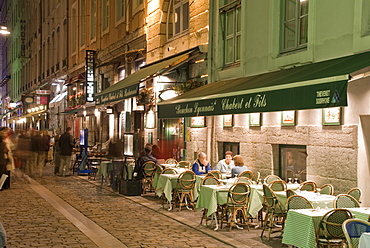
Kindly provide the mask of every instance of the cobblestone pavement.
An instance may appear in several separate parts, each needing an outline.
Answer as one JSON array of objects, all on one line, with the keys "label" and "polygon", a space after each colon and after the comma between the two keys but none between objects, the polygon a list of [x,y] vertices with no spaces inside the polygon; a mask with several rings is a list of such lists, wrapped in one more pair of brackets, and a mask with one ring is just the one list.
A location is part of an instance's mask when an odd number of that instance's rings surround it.
[{"label": "cobblestone pavement", "polygon": [[[198,226],[202,213],[186,210],[178,211],[177,209],[170,211],[164,210],[158,199],[154,197],[154,193],[149,193],[141,197],[126,197],[114,192],[108,186],[101,186],[99,181],[90,181],[85,177],[80,176],[58,177],[52,175],[53,168],[49,164],[45,169],[44,177],[37,179],[37,182],[94,222],[127,247],[281,247],[281,240],[277,239],[272,241],[262,241],[259,237],[261,230],[252,228],[250,231],[233,229],[230,233],[225,229],[216,231],[204,226]],[[95,244],[89,235],[86,235],[61,213],[32,188],[29,180],[20,173],[15,173],[18,175],[12,177],[11,189],[0,191],[0,219],[7,233],[9,248],[16,247],[109,247]]]}]

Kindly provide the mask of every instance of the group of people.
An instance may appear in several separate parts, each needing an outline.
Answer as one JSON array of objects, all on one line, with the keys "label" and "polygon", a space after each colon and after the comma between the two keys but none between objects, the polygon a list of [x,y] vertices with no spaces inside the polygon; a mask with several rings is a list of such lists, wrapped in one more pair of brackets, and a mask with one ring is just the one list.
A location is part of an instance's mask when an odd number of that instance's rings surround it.
[{"label": "group of people", "polygon": [[[205,153],[203,152],[198,153],[198,157],[193,163],[192,167],[192,171],[197,175],[207,174],[210,170],[217,170],[222,173],[231,174],[231,177],[235,177],[244,171],[248,170],[244,163],[243,159],[241,155],[235,155],[233,158],[233,154],[230,150],[225,153],[225,159],[220,160],[216,166],[212,169]],[[146,162],[151,161],[156,162],[154,163],[159,164],[159,163],[156,157],[152,154],[154,145],[153,147],[151,144],[146,144],[138,159],[136,160],[135,164],[134,173],[134,177],[139,180],[143,178],[144,174],[143,167]]]}]

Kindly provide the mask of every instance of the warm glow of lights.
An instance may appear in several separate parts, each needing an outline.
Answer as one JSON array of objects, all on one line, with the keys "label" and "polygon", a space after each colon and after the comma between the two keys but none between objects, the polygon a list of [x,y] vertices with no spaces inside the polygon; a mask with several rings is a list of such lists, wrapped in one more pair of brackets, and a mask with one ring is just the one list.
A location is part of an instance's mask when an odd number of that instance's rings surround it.
[{"label": "warm glow of lights", "polygon": [[110,114],[109,117],[109,138],[113,138],[114,136],[114,125],[115,127],[114,123],[115,125],[114,118],[115,116],[112,114]]},{"label": "warm glow of lights", "polygon": [[194,62],[197,63],[195,64],[200,63],[205,61],[205,59],[201,59]]},{"label": "warm glow of lights", "polygon": [[178,96],[178,93],[174,90],[167,90],[163,92],[159,95],[160,99],[164,100],[168,100],[177,96]]},{"label": "warm glow of lights", "polygon": [[204,74],[204,75],[199,76],[202,78],[208,77],[208,74]]}]

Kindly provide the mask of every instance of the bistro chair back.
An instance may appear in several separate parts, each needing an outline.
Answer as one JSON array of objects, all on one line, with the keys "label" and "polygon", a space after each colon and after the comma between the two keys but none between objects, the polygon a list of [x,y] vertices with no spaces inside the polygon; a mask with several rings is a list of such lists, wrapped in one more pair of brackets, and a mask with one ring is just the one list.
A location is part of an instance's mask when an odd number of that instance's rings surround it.
[{"label": "bistro chair back", "polygon": [[347,194],[352,196],[353,197],[360,203],[361,203],[361,198],[362,192],[360,188],[353,188],[347,192]]},{"label": "bistro chair back", "polygon": [[188,170],[181,173],[179,176],[175,190],[175,200],[176,200],[179,207],[179,211],[181,211],[181,207],[185,205],[188,209],[190,205],[192,208],[194,205],[194,198],[193,193],[196,179],[195,174],[193,171]]},{"label": "bistro chair back", "polygon": [[350,211],[346,209],[342,209],[338,208],[339,209],[334,209],[328,212],[322,217],[320,221],[319,226],[317,233],[317,243],[318,247],[336,245],[342,247],[345,240],[344,233],[342,227],[344,221],[348,219],[352,219],[353,217]]},{"label": "bistro chair back", "polygon": [[311,202],[304,197],[302,196],[296,195],[292,195],[294,196],[290,196],[287,200],[287,208],[288,210],[293,209],[312,209],[314,208]]},{"label": "bistro chair back", "polygon": [[360,207],[360,203],[353,197],[349,195],[345,194],[340,194],[338,195],[337,195],[334,201],[334,207],[337,208],[356,208]]},{"label": "bistro chair back", "polygon": [[348,219],[343,222],[342,228],[347,242],[347,244],[348,248],[357,248],[359,244],[359,240],[361,235],[365,232],[370,232],[370,223],[366,221],[359,219]]},{"label": "bistro chair back", "polygon": [[268,185],[272,182],[276,180],[282,180],[279,176],[275,175],[269,175],[264,179],[264,183]]},{"label": "bistro chair back", "polygon": [[236,183],[229,189],[228,194],[227,203],[224,211],[223,218],[222,217],[223,222],[227,222],[229,225],[229,231],[231,231],[232,227],[237,224],[240,225],[246,225],[249,231],[248,218],[247,211],[250,193],[250,186],[245,183]]},{"label": "bistro chair back", "polygon": [[316,192],[317,186],[317,184],[315,182],[311,181],[306,181],[302,183],[301,182],[300,189],[302,191]]},{"label": "bistro chair back", "polygon": [[177,174],[177,171],[175,169],[171,168],[167,168],[163,170],[162,174]]},{"label": "bistro chair back", "polygon": [[177,166],[180,168],[191,169],[190,167],[191,163],[187,161],[180,161]]},{"label": "bistro chair back", "polygon": [[153,188],[152,186],[153,178],[156,168],[156,163],[154,163],[153,161],[149,161],[143,164],[143,172],[144,176],[142,182],[142,186],[143,192],[144,194],[147,190],[152,192]]},{"label": "bistro chair back", "polygon": [[235,183],[247,183],[248,185],[252,185],[253,183],[254,182],[250,179],[246,177],[237,177]]},{"label": "bistro chair back", "polygon": [[220,185],[221,183],[218,179],[213,176],[207,176],[202,180],[201,185]]},{"label": "bistro chair back", "polygon": [[218,179],[222,179],[222,175],[220,171],[214,170],[210,170],[212,171],[209,171],[207,175],[213,176]]},{"label": "bistro chair back", "polygon": [[165,164],[176,164],[177,166],[177,162],[178,163],[176,159],[172,158],[168,158],[165,162]]},{"label": "bistro chair back", "polygon": [[254,178],[253,177],[253,172],[248,170],[247,170],[245,171],[244,171],[240,173],[239,173],[237,177],[246,177],[250,179]]},{"label": "bistro chair back", "polygon": [[261,239],[263,236],[264,232],[268,227],[268,240],[270,240],[271,232],[272,234],[272,229],[276,226],[279,219],[281,219],[281,223],[284,223],[285,219],[285,212],[277,198],[276,194],[265,184],[263,184],[264,201],[263,203],[266,214],[265,213],[265,218],[264,223],[261,234]]},{"label": "bistro chair back", "polygon": [[274,180],[276,181],[272,181],[269,185],[270,188],[274,191],[286,191],[287,187],[286,182],[282,180]]},{"label": "bistro chair back", "polygon": [[160,165],[156,164],[155,173],[162,174],[163,170],[163,167]]},{"label": "bistro chair back", "polygon": [[253,181],[257,183],[259,182],[260,176],[260,172],[256,172],[256,174],[255,172],[252,178],[252,182]]},{"label": "bistro chair back", "polygon": [[298,194],[294,193],[296,192],[291,189],[287,189],[286,192],[287,199],[291,196],[296,195]]},{"label": "bistro chair back", "polygon": [[334,189],[333,185],[329,184],[325,184],[319,188],[320,190],[320,194],[333,195],[334,195]]}]

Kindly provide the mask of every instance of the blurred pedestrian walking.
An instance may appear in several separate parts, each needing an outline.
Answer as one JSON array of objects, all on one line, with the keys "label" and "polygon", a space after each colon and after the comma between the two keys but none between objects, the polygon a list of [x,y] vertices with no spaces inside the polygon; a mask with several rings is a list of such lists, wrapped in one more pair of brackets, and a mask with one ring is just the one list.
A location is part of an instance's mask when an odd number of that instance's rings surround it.
[{"label": "blurred pedestrian walking", "polygon": [[62,176],[66,176],[69,172],[71,161],[72,152],[75,144],[74,145],[74,140],[72,135],[72,131],[71,127],[67,127],[66,132],[62,134],[59,140],[60,152],[61,161],[59,170],[59,174]]},{"label": "blurred pedestrian walking", "polygon": [[59,146],[60,135],[56,135],[54,139],[54,150],[53,148],[54,154],[54,164],[55,166],[54,171],[54,175],[59,175],[59,170],[61,162],[60,151],[60,144]]},{"label": "blurred pedestrian walking", "polygon": [[40,131],[37,131],[33,130],[31,134],[30,145],[30,149],[29,166],[30,176],[33,177],[38,177],[39,175],[39,171],[38,167],[39,163],[39,158],[41,147],[41,138]]},{"label": "blurred pedestrian walking", "polygon": [[11,171],[15,169],[13,156],[11,147],[13,147],[13,144],[9,137],[10,132],[8,131],[11,130],[7,127],[2,127],[0,130],[0,160],[0,165],[1,169],[0,174],[4,174],[8,175],[3,185],[2,189],[6,189],[10,188],[10,175]]}]

